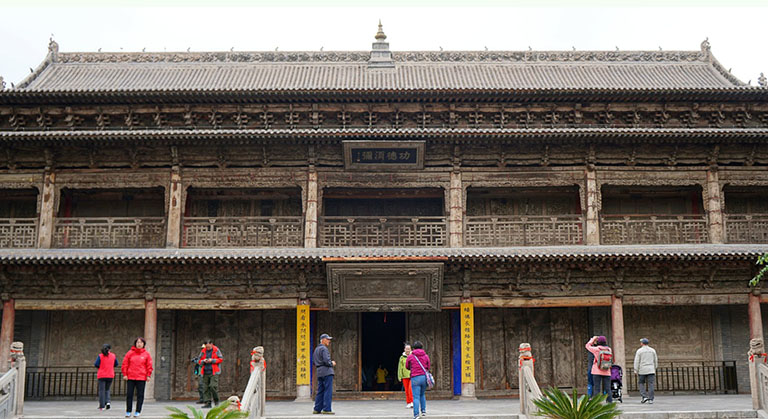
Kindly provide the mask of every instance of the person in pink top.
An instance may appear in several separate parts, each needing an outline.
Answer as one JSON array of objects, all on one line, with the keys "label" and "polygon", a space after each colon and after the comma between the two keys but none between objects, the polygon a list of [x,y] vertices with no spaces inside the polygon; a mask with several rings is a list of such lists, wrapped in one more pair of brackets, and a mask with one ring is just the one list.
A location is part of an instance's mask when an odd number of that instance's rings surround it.
[{"label": "person in pink top", "polygon": [[412,345],[413,351],[406,359],[406,369],[410,370],[411,383],[413,395],[413,407],[414,419],[422,417],[426,417],[426,401],[425,392],[427,388],[426,375],[431,366],[430,358],[423,349],[423,344],[419,341],[415,341]]},{"label": "person in pink top", "polygon": [[[602,393],[607,395],[606,402],[612,402],[612,396],[610,388],[611,384],[611,367],[613,356],[611,349],[607,344],[607,340],[605,336],[593,336],[585,345],[586,349],[593,354],[595,360],[592,366],[591,371],[594,381],[593,394],[599,394],[602,390]],[[601,356],[603,360],[601,361]]]},{"label": "person in pink top", "polygon": [[101,352],[98,356],[94,364],[95,367],[98,368],[97,373],[98,384],[99,410],[110,409],[111,405],[110,388],[115,376],[114,368],[118,366],[118,362],[115,354],[111,352],[111,344],[104,344]]}]

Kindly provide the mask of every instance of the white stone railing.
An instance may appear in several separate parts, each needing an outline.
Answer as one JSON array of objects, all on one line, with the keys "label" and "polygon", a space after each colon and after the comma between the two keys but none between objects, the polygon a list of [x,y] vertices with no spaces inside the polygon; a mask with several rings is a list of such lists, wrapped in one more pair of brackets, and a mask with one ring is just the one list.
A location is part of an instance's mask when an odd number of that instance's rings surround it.
[{"label": "white stone railing", "polygon": [[13,342],[11,349],[11,368],[0,377],[0,419],[11,419],[23,416],[26,362],[23,352],[23,344],[20,342]]},{"label": "white stone railing", "polygon": [[541,391],[534,376],[534,363],[531,352],[530,344],[526,343],[520,344],[519,367],[519,387],[520,417],[534,416],[538,409],[533,402],[534,400],[541,399],[543,396]]},{"label": "white stone railing", "polygon": [[251,374],[245,390],[241,404],[241,411],[248,411],[248,419],[255,419],[265,417],[266,397],[266,372],[265,363],[262,359],[254,363],[254,368]]}]

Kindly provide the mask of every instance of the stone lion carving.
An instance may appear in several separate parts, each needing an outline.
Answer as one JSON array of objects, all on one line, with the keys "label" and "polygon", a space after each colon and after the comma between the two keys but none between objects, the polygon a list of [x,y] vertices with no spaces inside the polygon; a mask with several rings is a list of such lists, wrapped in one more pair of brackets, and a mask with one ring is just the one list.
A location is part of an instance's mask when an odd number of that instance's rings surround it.
[{"label": "stone lion carving", "polygon": [[266,363],[264,357],[264,348],[261,346],[257,346],[252,349],[251,354],[250,369],[251,373],[260,362],[265,369],[266,367]]},{"label": "stone lion carving", "polygon": [[754,339],[750,339],[750,348],[748,354],[749,355],[751,356],[756,355],[763,355],[765,352],[764,343],[762,338],[758,338]]}]

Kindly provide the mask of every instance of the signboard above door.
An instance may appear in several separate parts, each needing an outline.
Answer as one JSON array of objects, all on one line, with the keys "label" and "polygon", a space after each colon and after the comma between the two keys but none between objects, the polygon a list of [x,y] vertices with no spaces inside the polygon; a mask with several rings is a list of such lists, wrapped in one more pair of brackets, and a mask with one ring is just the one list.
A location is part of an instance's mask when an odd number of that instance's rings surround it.
[{"label": "signboard above door", "polygon": [[424,169],[424,159],[425,141],[343,141],[345,168],[349,170],[391,170],[414,169]]}]

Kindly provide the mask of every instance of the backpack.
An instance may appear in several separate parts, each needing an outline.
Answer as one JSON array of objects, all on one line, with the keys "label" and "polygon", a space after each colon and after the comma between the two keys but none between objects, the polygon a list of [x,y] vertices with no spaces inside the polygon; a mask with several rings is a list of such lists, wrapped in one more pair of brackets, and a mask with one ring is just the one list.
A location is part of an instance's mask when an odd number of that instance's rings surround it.
[{"label": "backpack", "polygon": [[603,347],[598,353],[596,360],[598,368],[602,370],[610,370],[613,364],[613,358],[612,351],[610,347]]}]

